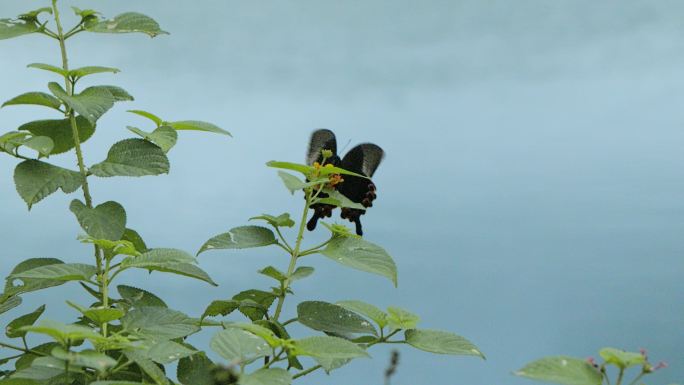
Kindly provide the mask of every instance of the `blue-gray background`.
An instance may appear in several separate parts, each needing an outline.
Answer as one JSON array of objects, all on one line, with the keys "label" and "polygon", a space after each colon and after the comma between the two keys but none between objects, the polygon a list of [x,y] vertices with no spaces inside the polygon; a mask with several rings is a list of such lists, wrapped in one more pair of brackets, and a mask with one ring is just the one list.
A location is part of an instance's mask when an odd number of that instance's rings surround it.
[{"label": "blue-gray background", "polygon": [[[170,176],[92,181],[95,201],[117,199],[128,209],[129,225],[139,230],[150,245],[195,250],[210,236],[244,223],[256,213],[298,212],[302,198],[289,196],[266,160],[301,161],[310,131],[321,126],[335,130],[341,143],[371,141],[382,145],[388,154],[376,177],[380,198],[365,219],[367,238],[386,247],[399,264],[399,289],[395,289],[383,278],[343,268],[319,257],[310,257],[317,274],[297,285],[288,312],[297,300],[364,299],[381,306],[400,305],[421,314],[424,327],[452,330],[471,339],[487,354],[488,360],[432,355],[403,348],[396,384],[525,384],[509,373],[541,355],[593,356],[599,347],[650,348],[652,361],[667,360],[671,367],[652,377],[651,385],[683,380],[684,176],[684,50],[683,3],[675,1],[322,1],[225,1],[177,2],[157,1],[73,2],[80,7],[99,7],[107,16],[131,9],[155,16],[172,35],[151,40],[143,36],[82,35],[70,41],[71,65],[111,65],[125,70],[119,75],[104,75],[96,81],[124,86],[137,100],[119,107],[100,121],[98,135],[85,146],[87,164],[100,161],[112,141],[129,136],[126,124],[149,129],[144,120],[124,112],[128,107],[150,110],[169,120],[200,119],[211,121],[235,133],[234,139],[185,131],[171,155],[172,169]],[[21,259],[39,256],[86,262],[90,249],[74,240],[80,230],[66,207],[74,196],[52,195],[28,213],[12,184],[13,159],[0,157],[3,276]],[[173,276],[139,273],[123,279],[163,295],[172,306],[197,316],[211,299],[225,298],[246,287],[267,287],[268,281],[254,272],[269,263],[283,267],[288,262],[274,249],[249,252],[213,252],[201,256],[201,264],[221,286],[217,288]],[[0,96],[4,100],[27,90],[44,90],[50,74],[24,68],[28,62],[59,63],[55,42],[35,36],[0,42]],[[319,373],[308,376],[303,384],[380,384],[390,350],[374,347],[374,359],[357,361],[329,377]],[[24,311],[47,301],[50,317],[66,320],[76,315],[65,311],[64,298],[87,301],[74,286],[26,296]],[[31,119],[53,117],[41,110],[17,106],[0,110],[3,132]],[[2,0],[1,13],[6,17],[46,3],[41,1]],[[71,156],[60,155],[53,161],[73,167]],[[193,339],[204,345],[207,334]]]}]

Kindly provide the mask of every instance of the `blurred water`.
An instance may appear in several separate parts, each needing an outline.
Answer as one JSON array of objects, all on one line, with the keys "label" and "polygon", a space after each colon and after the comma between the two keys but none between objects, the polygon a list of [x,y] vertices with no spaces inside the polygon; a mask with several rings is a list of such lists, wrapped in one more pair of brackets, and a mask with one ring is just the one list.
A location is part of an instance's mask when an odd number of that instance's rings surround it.
[{"label": "blurred water", "polygon": [[[684,118],[681,112],[684,100],[682,3],[674,1],[435,1],[206,1],[184,4],[156,1],[97,4],[107,16],[131,9],[155,16],[172,35],[151,40],[141,36],[78,36],[70,46],[72,65],[108,65],[124,69],[120,75],[102,75],[101,82],[119,84],[136,96],[136,103],[117,108],[101,121],[97,137],[86,144],[87,164],[101,160],[112,141],[128,136],[125,125],[144,126],[144,121],[123,112],[130,107],[152,110],[168,120],[197,119],[212,121],[233,132],[235,139],[185,132],[171,155],[171,176],[93,181],[95,201],[118,200],[127,208],[129,224],[141,232],[150,245],[197,250],[203,241],[260,213],[298,212],[302,199],[288,195],[266,160],[301,161],[310,131],[320,126],[336,130],[340,143],[373,141],[389,153],[374,179],[380,188],[377,204],[364,219],[367,239],[387,247],[399,266],[399,289],[381,278],[340,267],[318,257],[310,257],[317,274],[297,285],[290,305],[302,300],[364,299],[381,306],[399,305],[421,314],[423,327],[449,329],[470,338],[487,354],[488,360],[435,356],[403,348],[395,384],[463,384],[528,383],[509,374],[530,360],[552,353],[591,357],[603,345],[628,349],[649,348],[652,360],[668,360],[670,368],[652,376],[652,385],[682,381],[684,355],[682,334],[684,195]],[[72,196],[54,195],[27,213],[11,182],[14,160],[0,157],[0,188],[4,275],[21,259],[42,256],[84,261],[90,250],[74,240],[80,230],[66,207]],[[202,255],[201,264],[221,285],[218,289],[186,279],[140,273],[123,279],[162,294],[172,306],[197,316],[212,299],[227,297],[247,287],[267,287],[269,282],[254,272],[267,264],[287,266],[276,249]],[[23,67],[30,62],[57,63],[57,46],[34,36],[0,42],[1,99],[30,90],[43,90],[49,75]],[[376,348],[373,360],[360,360],[328,377],[312,373],[301,384],[380,384],[390,350]],[[63,287],[48,296],[27,295],[22,311],[47,302],[49,317],[68,319],[62,299],[88,300],[74,287]],[[20,107],[0,110],[3,131],[30,120],[48,116],[41,111]],[[5,17],[27,10],[23,1],[4,0],[0,10]],[[69,156],[56,156],[55,163],[72,166]],[[208,341],[209,334],[192,338],[198,344]],[[89,1],[73,1],[78,7],[94,7]]]}]

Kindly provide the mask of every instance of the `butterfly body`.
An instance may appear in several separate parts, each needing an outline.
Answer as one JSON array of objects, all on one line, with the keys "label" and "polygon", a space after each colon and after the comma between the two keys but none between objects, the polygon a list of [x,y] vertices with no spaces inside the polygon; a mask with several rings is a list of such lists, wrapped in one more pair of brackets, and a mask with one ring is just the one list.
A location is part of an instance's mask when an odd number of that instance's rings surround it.
[{"label": "butterfly body", "polygon": [[[341,217],[355,223],[357,235],[363,235],[360,217],[365,214],[367,208],[372,207],[372,203],[377,197],[377,187],[370,179],[384,157],[384,151],[377,145],[370,143],[359,144],[353,148],[342,158],[338,157],[336,139],[334,133],[326,129],[318,129],[312,134],[307,155],[307,163],[311,165],[318,164],[322,166],[329,164],[366,177],[342,174],[342,181],[334,186],[339,192],[353,202],[360,204],[366,209],[341,207]],[[311,206],[315,213],[306,225],[309,230],[315,229],[318,219],[331,216],[336,206],[322,203],[316,203]],[[332,156],[323,158],[322,150],[327,150]],[[321,198],[327,197],[327,194],[322,193]]]}]

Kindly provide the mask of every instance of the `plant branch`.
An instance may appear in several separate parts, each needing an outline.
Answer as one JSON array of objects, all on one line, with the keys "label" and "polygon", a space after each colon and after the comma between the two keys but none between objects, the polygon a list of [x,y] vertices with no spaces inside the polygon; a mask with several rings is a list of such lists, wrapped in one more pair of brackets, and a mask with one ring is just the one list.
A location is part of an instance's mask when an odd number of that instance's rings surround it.
[{"label": "plant branch", "polygon": [[31,349],[28,349],[13,345],[2,342],[0,342],[0,346],[3,347],[19,351],[26,353],[30,353],[35,354],[40,356],[44,356],[48,355],[46,353],[42,353]]},{"label": "plant branch", "polygon": [[292,376],[293,379],[295,379],[306,375],[323,367],[321,365],[317,365],[302,371]]}]

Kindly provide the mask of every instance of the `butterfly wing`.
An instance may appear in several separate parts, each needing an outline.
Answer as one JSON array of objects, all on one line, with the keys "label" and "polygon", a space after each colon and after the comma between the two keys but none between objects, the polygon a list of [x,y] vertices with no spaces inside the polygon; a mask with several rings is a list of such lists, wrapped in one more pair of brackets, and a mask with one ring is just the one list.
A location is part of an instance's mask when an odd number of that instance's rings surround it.
[{"label": "butterfly wing", "polygon": [[[352,148],[344,157],[341,162],[341,168],[370,177],[372,177],[380,164],[384,156],[384,151],[377,145],[370,143],[365,143]],[[338,187],[338,191],[354,202],[362,204],[365,208],[372,207],[372,202],[376,197],[376,188],[373,182],[369,179],[348,175],[343,175],[344,181]],[[347,219],[356,224],[356,233],[362,236],[362,228],[360,220],[360,216],[364,214],[366,210],[346,208],[342,208],[342,218]]]},{"label": "butterfly wing", "polygon": [[322,159],[321,150],[330,150],[335,158],[337,158],[337,146],[335,134],[331,130],[325,129],[318,129],[312,133],[310,140],[306,158],[306,163],[311,166],[315,162],[321,163]]}]

